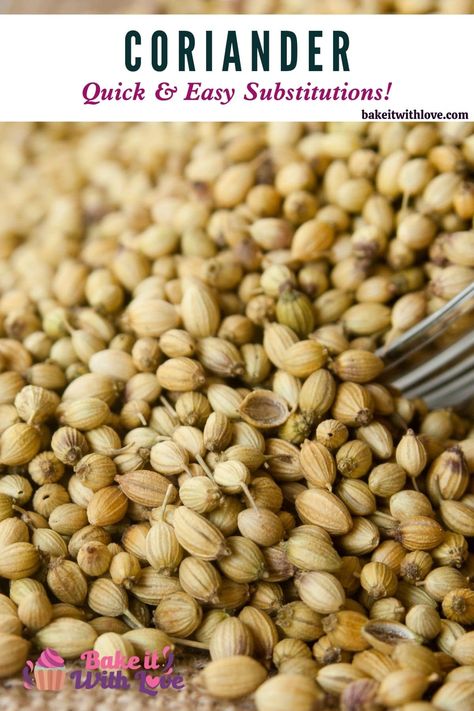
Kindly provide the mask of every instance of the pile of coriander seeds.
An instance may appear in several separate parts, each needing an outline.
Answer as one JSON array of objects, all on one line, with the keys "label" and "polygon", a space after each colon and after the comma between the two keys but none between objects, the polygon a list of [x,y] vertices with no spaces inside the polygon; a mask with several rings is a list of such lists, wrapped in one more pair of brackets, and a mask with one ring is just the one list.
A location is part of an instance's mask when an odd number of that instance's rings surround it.
[{"label": "pile of coriander seeds", "polygon": [[[474,425],[468,418],[447,409],[429,412],[422,400],[410,401],[382,382],[383,363],[373,351],[392,341],[470,284],[474,275],[474,132],[471,124],[231,124],[3,124],[0,133],[0,677],[11,677],[47,646],[69,661],[87,650],[138,656],[167,645],[203,655],[207,665],[190,683],[219,700],[234,700],[253,693],[257,711],[381,711],[474,711],[474,507]],[[453,328],[466,327],[467,314]]]},{"label": "pile of coriander seeds", "polygon": [[[180,14],[204,14],[208,13],[227,14],[231,13],[256,14],[373,14],[386,14],[390,13],[399,14],[472,14],[474,10],[473,0],[181,0],[178,8],[173,0],[156,0],[156,12],[176,14],[178,9]],[[141,0],[130,0],[129,12],[144,12]]]}]

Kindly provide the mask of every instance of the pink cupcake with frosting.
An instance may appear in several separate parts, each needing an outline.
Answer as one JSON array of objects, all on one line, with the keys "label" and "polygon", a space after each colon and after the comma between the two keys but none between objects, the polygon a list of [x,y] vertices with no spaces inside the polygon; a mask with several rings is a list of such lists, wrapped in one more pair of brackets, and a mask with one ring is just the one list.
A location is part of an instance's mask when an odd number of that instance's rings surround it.
[{"label": "pink cupcake with frosting", "polygon": [[34,669],[34,674],[36,685],[38,690],[53,691],[58,691],[63,687],[66,674],[63,658],[52,648],[46,648],[41,654],[36,663]]}]

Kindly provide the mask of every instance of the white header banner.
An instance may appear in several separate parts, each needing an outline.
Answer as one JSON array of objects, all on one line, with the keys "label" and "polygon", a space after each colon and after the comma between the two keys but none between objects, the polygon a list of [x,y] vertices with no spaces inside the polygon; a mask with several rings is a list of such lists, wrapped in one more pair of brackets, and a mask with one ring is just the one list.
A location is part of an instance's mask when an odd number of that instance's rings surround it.
[{"label": "white header banner", "polygon": [[474,117],[473,51],[474,23],[473,15],[376,16],[318,15],[0,15],[0,63],[2,99],[0,113],[1,121],[229,121],[274,120],[278,121],[439,120],[468,120]]}]

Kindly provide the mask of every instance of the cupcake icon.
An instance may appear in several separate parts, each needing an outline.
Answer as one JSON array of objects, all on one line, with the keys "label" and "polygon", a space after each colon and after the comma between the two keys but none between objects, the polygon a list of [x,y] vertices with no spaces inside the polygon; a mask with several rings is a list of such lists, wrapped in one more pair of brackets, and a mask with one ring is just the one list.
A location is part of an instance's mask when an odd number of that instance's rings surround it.
[{"label": "cupcake icon", "polygon": [[34,676],[37,689],[48,691],[56,691],[61,689],[64,684],[66,673],[63,659],[53,648],[46,648],[41,654],[36,663],[34,669]]}]

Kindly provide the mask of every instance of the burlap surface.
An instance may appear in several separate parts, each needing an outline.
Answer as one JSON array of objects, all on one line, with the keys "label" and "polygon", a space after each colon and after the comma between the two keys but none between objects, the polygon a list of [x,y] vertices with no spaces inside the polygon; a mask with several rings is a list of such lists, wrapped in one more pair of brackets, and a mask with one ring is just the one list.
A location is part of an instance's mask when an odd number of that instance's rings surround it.
[{"label": "burlap surface", "polygon": [[0,13],[15,13],[24,14],[33,13],[37,14],[50,13],[82,13],[86,14],[95,13],[119,13],[132,11],[135,12],[157,12],[157,2],[154,0],[0,0]]},{"label": "burlap surface", "polygon": [[[60,692],[43,692],[36,690],[25,690],[20,677],[0,682],[0,711],[254,711],[255,707],[252,701],[248,699],[236,703],[215,701],[199,689],[196,680],[196,675],[206,662],[204,656],[181,656],[174,668],[184,676],[185,687],[181,692],[171,691],[159,692],[156,697],[150,697],[134,688],[124,691],[108,689],[75,690],[70,681],[66,680],[65,687]],[[73,663],[70,668],[74,668]]]},{"label": "burlap surface", "polygon": [[192,13],[203,14],[211,9],[221,12],[239,12],[240,0],[175,0],[126,0],[0,0],[0,13],[37,14],[55,13],[68,14],[103,14],[112,13],[116,14],[125,13],[166,13],[181,14]]}]

